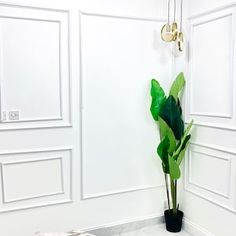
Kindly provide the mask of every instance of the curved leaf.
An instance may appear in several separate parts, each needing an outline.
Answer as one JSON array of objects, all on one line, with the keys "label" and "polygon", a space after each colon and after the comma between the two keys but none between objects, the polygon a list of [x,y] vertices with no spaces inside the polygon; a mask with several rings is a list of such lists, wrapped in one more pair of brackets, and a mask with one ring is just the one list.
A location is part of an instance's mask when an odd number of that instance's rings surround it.
[{"label": "curved leaf", "polygon": [[152,100],[150,110],[154,120],[158,120],[159,113],[161,109],[162,105],[166,99],[164,91],[158,82],[154,79],[152,79],[151,82],[151,92]]},{"label": "curved leaf", "polygon": [[185,146],[181,151],[178,156],[177,160],[177,164],[180,165],[185,155],[185,153],[187,149],[190,142],[189,143],[189,139],[186,144],[185,145]]},{"label": "curved leaf", "polygon": [[157,118],[159,119],[159,123],[161,138],[166,137],[164,136],[168,136],[170,145],[169,146],[169,150],[168,150],[171,155],[174,151],[176,147],[176,142],[174,134],[172,130],[167,124],[161,117]]},{"label": "curved leaf", "polygon": [[165,136],[163,140],[160,143],[157,149],[157,152],[162,161],[162,163],[163,169],[165,173],[169,173],[169,169],[168,156],[168,151],[170,144],[170,142],[168,136]]},{"label": "curved leaf", "polygon": [[191,129],[193,124],[193,119],[188,125],[184,132],[184,133],[183,137],[182,137],[180,142],[178,143],[175,154],[179,153],[183,148],[182,145],[183,147],[184,140],[185,140],[187,135],[188,135]]},{"label": "curved leaf", "polygon": [[170,156],[168,157],[169,163],[169,168],[170,176],[171,180],[175,180],[179,179],[181,174],[179,166],[176,162],[172,156]]},{"label": "curved leaf", "polygon": [[175,99],[177,101],[179,93],[180,93],[183,88],[185,84],[185,80],[184,75],[181,71],[181,73],[179,73],[172,85],[170,90],[169,95],[172,95]]},{"label": "curved leaf", "polygon": [[163,105],[160,111],[160,116],[167,124],[172,130],[177,140],[180,140],[184,132],[184,123],[182,119],[181,114],[175,99],[173,96],[169,96]]}]

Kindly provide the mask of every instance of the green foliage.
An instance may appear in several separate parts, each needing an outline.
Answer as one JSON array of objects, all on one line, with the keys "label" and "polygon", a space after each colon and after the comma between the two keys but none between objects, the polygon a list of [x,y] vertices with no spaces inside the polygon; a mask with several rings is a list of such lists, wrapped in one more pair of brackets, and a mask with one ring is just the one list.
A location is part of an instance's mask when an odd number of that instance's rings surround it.
[{"label": "green foliage", "polygon": [[159,118],[159,123],[160,133],[161,139],[166,136],[168,137],[170,145],[169,146],[169,150],[168,148],[169,153],[173,153],[176,147],[176,142],[174,134],[172,130],[167,124],[160,116]]},{"label": "green foliage", "polygon": [[162,164],[163,170],[165,173],[169,173],[169,168],[168,155],[168,151],[170,146],[170,142],[168,136],[165,136],[161,142],[160,143],[157,149],[157,152],[162,161]]},{"label": "green foliage", "polygon": [[152,100],[150,110],[153,117],[157,122],[159,114],[159,113],[161,109],[163,103],[165,102],[166,98],[164,91],[158,82],[154,79],[152,79],[151,82],[151,92]]},{"label": "green foliage", "polygon": [[187,141],[185,145],[178,155],[177,161],[176,161],[178,165],[180,165],[183,159],[187,148],[189,144],[189,141],[191,137],[191,135],[186,136],[190,138],[187,139]]},{"label": "green foliage", "polygon": [[171,94],[167,99],[165,103],[163,105],[160,110],[160,116],[168,125],[172,130],[177,140],[180,140],[184,132],[184,123],[181,116],[180,110],[175,99]]},{"label": "green foliage", "polygon": [[182,90],[184,88],[185,82],[184,74],[182,72],[180,73],[179,73],[172,85],[170,90],[169,95],[173,96],[177,102],[179,94]]},{"label": "green foliage", "polygon": [[[185,155],[187,149],[190,142],[191,135],[189,134],[193,124],[192,120],[184,131],[184,123],[182,117],[182,110],[180,100],[180,96],[185,84],[184,74],[181,72],[176,78],[173,83],[170,90],[168,98],[166,97],[164,91],[158,82],[154,78],[151,82],[151,95],[152,99],[150,111],[155,121],[158,121],[160,132],[160,136],[161,140],[159,146],[158,144],[157,153],[162,161],[162,165],[165,176],[170,176],[171,188],[171,193],[173,205],[173,211],[177,212],[176,204],[177,196],[176,197],[177,180],[181,177],[180,165]],[[168,204],[169,202],[168,182],[165,177],[167,189]],[[169,208],[170,210],[170,203]]]},{"label": "green foliage", "polygon": [[176,180],[180,178],[180,174],[181,175],[179,166],[172,156],[168,156],[169,164],[169,172],[171,180]]},{"label": "green foliage", "polygon": [[178,144],[174,153],[174,157],[175,155],[177,158],[181,151],[183,151],[185,149],[186,151],[187,147],[186,149],[185,147],[190,139],[192,137],[189,134],[189,133],[191,129],[193,124],[193,120],[192,120],[187,127],[184,132],[184,134],[181,139],[181,140]]}]

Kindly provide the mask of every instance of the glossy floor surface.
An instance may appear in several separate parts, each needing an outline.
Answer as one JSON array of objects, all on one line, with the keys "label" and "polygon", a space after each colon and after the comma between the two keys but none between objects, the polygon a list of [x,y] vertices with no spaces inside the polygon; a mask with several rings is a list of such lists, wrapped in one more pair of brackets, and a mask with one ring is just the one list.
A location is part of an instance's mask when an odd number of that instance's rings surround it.
[{"label": "glossy floor surface", "polygon": [[139,230],[125,233],[117,234],[113,235],[116,236],[176,236],[193,236],[188,233],[183,231],[182,231],[179,233],[171,233],[166,231],[164,225],[159,225],[155,226],[151,226],[143,228]]}]

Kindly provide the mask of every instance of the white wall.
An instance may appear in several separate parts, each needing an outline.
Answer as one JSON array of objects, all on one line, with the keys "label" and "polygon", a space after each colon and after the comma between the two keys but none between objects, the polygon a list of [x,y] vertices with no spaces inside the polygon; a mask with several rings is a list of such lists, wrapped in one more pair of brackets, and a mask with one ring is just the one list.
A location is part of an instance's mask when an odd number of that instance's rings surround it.
[{"label": "white wall", "polygon": [[236,5],[230,1],[189,1],[188,11],[189,15],[188,24],[189,28],[188,32],[189,50],[186,60],[178,65],[185,64],[187,79],[185,115],[187,121],[194,119],[196,125],[193,134],[192,143],[185,164],[184,194],[181,204],[184,208],[186,218],[200,227],[204,235],[211,235],[220,236],[227,235],[231,236],[235,235],[236,207],[236,192],[235,188],[236,170],[236,150],[235,146],[236,136],[236,121],[235,104],[236,100],[235,93],[235,41],[236,37],[235,32],[236,17],[235,13]]},{"label": "white wall", "polygon": [[0,199],[0,235],[9,236],[29,236],[38,231],[66,231],[77,228],[95,227],[120,221],[124,222],[134,219],[142,219],[152,216],[157,216],[163,212],[164,190],[159,160],[155,156],[155,148],[158,142],[157,130],[149,112],[150,97],[149,92],[149,83],[151,78],[156,77],[168,88],[172,78],[173,59],[167,44],[160,42],[159,34],[165,11],[164,1],[144,0],[119,0],[53,1],[7,0],[8,5],[0,4],[0,47],[1,87],[0,160],[1,164]]}]

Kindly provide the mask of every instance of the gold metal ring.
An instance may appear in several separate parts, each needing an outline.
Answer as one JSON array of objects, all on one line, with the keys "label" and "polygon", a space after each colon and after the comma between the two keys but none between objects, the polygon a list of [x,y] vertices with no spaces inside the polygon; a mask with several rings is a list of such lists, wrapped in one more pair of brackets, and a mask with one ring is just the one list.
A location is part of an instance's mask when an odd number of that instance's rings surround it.
[{"label": "gold metal ring", "polygon": [[171,25],[169,25],[168,23],[164,25],[161,30],[161,36],[162,40],[166,42],[170,42],[172,41],[174,36],[172,32]]}]

